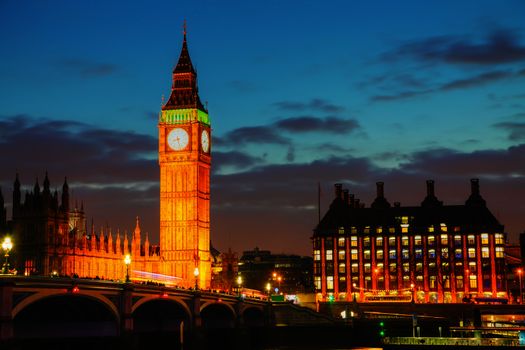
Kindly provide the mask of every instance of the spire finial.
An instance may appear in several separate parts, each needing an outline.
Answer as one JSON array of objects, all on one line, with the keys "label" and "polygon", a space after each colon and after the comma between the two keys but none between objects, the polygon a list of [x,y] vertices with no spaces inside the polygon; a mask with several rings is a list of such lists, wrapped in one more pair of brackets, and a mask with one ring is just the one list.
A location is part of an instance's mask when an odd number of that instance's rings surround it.
[{"label": "spire finial", "polygon": [[187,29],[187,25],[186,20],[185,18],[183,24],[183,28],[184,42],[186,39]]}]

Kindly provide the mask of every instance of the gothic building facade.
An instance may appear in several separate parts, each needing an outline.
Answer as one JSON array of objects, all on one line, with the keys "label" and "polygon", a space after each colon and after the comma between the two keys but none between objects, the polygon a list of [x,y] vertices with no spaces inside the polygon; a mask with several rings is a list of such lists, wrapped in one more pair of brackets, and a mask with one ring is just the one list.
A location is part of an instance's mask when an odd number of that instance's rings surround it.
[{"label": "gothic building facade", "polygon": [[[18,174],[14,184],[12,220],[10,224],[15,247],[13,255],[18,273],[48,275],[53,274],[119,280],[125,278],[129,274],[132,279],[153,279],[184,287],[193,287],[197,283],[200,288],[209,288],[211,281],[210,230],[210,178],[211,156],[211,126],[209,116],[198,95],[197,74],[190,59],[185,30],[181,53],[173,71],[171,95],[160,111],[158,124],[159,134],[160,202],[160,247],[151,245],[147,235],[143,238],[138,217],[131,237],[118,231],[114,233],[107,229],[96,232],[94,228],[87,229],[83,208],[70,208],[68,181],[63,184],[60,199],[57,192],[51,193],[47,173],[41,191],[38,180],[33,189],[22,198]],[[2,198],[1,204],[0,224],[7,222]],[[124,257],[131,254],[131,263],[127,267],[124,263]]]},{"label": "gothic building facade", "polygon": [[506,298],[504,249],[506,239],[503,227],[488,209],[480,193],[478,179],[471,179],[471,193],[464,205],[445,205],[435,197],[433,180],[427,181],[427,194],[420,206],[402,207],[398,202],[392,206],[385,197],[383,183],[377,182],[377,196],[370,207],[366,207],[339,184],[335,184],[335,196],[328,211],[315,229],[313,236],[314,282],[318,300],[356,300],[364,301],[413,300],[417,302],[460,302],[474,298]]}]

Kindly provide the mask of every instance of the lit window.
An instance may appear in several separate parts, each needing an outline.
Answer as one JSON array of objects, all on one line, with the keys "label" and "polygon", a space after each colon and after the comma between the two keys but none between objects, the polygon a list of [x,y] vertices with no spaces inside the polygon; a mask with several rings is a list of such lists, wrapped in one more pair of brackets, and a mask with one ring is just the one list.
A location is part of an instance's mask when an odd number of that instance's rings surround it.
[{"label": "lit window", "polygon": [[332,276],[327,276],[327,289],[329,290],[333,290],[334,288],[334,277]]},{"label": "lit window", "polygon": [[352,234],[356,234],[357,232],[357,231],[356,227],[351,227],[351,232]]},{"label": "lit window", "polygon": [[376,236],[376,246],[380,247],[381,246],[383,245],[383,238],[382,236],[378,236],[377,238]]},{"label": "lit window", "polygon": [[377,227],[376,232],[377,233],[382,233],[383,230],[382,227]]},{"label": "lit window", "polygon": [[428,257],[431,258],[435,258],[436,256],[435,249],[429,249],[428,252]]},{"label": "lit window", "polygon": [[402,239],[402,245],[404,246],[408,246],[409,244],[409,237],[407,236],[403,236]]},{"label": "lit window", "polygon": [[340,250],[339,252],[338,250],[338,259],[340,260],[344,260],[345,258],[345,252],[344,250]]},{"label": "lit window", "polygon": [[428,235],[427,240],[429,246],[433,246],[435,243],[435,237],[433,236],[429,236]]},{"label": "lit window", "polygon": [[467,236],[468,244],[471,245],[475,244],[475,236],[473,235],[469,235]]},{"label": "lit window", "polygon": [[421,248],[417,248],[416,250],[415,248],[415,256],[417,259],[421,259],[423,257],[422,250]]},{"label": "lit window", "polygon": [[448,276],[443,276],[443,287],[447,289],[450,288],[450,280]]},{"label": "lit window", "polygon": [[448,245],[448,235],[444,234],[442,234],[441,237],[441,244],[444,245]]},{"label": "lit window", "polygon": [[314,260],[318,261],[322,259],[321,258],[320,250],[314,250]]},{"label": "lit window", "polygon": [[370,259],[371,257],[371,251],[369,250],[365,250],[364,253],[364,259]]},{"label": "lit window", "polygon": [[[371,271],[371,265],[370,263],[366,263],[364,266],[364,272],[366,273],[370,273]],[[356,265],[357,267],[357,264]]]},{"label": "lit window", "polygon": [[[353,263],[351,266],[351,271],[353,274],[357,274],[359,272],[359,268],[357,263]],[[365,270],[366,268],[366,263],[365,265]]]},{"label": "lit window", "polygon": [[462,249],[455,249],[454,254],[455,258],[457,259],[461,259],[462,257]]},{"label": "lit window", "polygon": [[376,253],[376,258],[379,259],[383,259],[383,250],[381,249],[379,250],[377,250]]},{"label": "lit window", "polygon": [[429,281],[430,279],[430,288],[434,289],[435,287],[436,289],[436,280],[437,280],[436,276],[430,276]]},{"label": "lit window", "polygon": [[434,228],[435,227],[432,226],[428,227],[428,232],[434,232]]},{"label": "lit window", "polygon": [[404,217],[401,217],[401,223],[404,224],[408,224],[408,219],[410,219],[406,216],[402,216]]},{"label": "lit window", "polygon": [[402,252],[402,258],[405,260],[409,259],[410,255],[409,257],[409,250],[407,249],[403,249]]},{"label": "lit window", "polygon": [[442,248],[441,251],[441,256],[445,259],[447,259],[449,256],[449,252],[448,248]]},{"label": "lit window", "polygon": [[370,227],[368,226],[367,225],[364,229],[364,233],[369,234],[370,232]]},{"label": "lit window", "polygon": [[389,258],[392,259],[396,259],[397,253],[396,255],[396,251],[395,249],[391,249],[390,251],[389,249]]},{"label": "lit window", "polygon": [[396,244],[396,237],[389,237],[389,246],[395,246]]},{"label": "lit window", "polygon": [[423,270],[422,267],[422,263],[416,263],[416,272],[421,272]]},{"label": "lit window", "polygon": [[461,246],[462,244],[462,239],[460,235],[455,235],[454,238],[454,242],[455,246]]},{"label": "lit window", "polygon": [[389,233],[395,233],[395,228],[394,227],[390,227],[389,229]]},{"label": "lit window", "polygon": [[476,253],[475,248],[468,248],[468,257],[470,258],[474,258],[476,257]]},{"label": "lit window", "polygon": [[326,250],[326,255],[325,253],[326,260],[333,260],[333,251],[331,250]]},{"label": "lit window", "polygon": [[495,247],[495,257],[498,258],[503,258],[504,256],[504,247]]},{"label": "lit window", "polygon": [[316,290],[321,290],[321,277],[319,276],[315,276],[314,278],[314,282]]},{"label": "lit window", "polygon": [[408,233],[408,225],[402,225],[401,228],[401,232],[404,233]]},{"label": "lit window", "polygon": [[397,267],[396,263],[391,263],[389,266],[389,270],[391,273],[395,273],[397,271]]},{"label": "lit window", "polygon": [[363,243],[364,247],[369,247],[370,245],[370,238],[371,237],[367,236],[363,238]]},{"label": "lit window", "polygon": [[351,259],[354,260],[358,260],[358,250],[356,249],[352,249],[351,252]]},{"label": "lit window", "polygon": [[339,273],[345,273],[346,271],[346,267],[345,263],[340,263],[339,266]]},{"label": "lit window", "polygon": [[481,248],[482,254],[482,258],[488,258],[490,257],[489,248],[490,247],[483,247]]},{"label": "lit window", "polygon": [[358,245],[358,241],[357,236],[351,236],[351,246],[353,247],[357,247]]},{"label": "lit window", "polygon": [[475,273],[477,271],[477,267],[476,262],[469,262],[469,269],[470,273]]},{"label": "lit window", "polygon": [[470,275],[469,279],[470,283],[470,288],[477,288],[477,277],[474,275]]},{"label": "lit window", "polygon": [[504,243],[504,238],[503,234],[501,234],[497,233],[496,235],[495,233],[495,244],[499,245],[503,245]]},{"label": "lit window", "polygon": [[460,276],[456,276],[456,286],[458,289],[462,289],[464,287],[463,282],[463,276],[459,275]]},{"label": "lit window", "polygon": [[345,238],[338,238],[338,246],[341,247],[345,247]]},{"label": "lit window", "polygon": [[421,237],[420,235],[416,235],[415,237],[414,235],[414,244],[417,245],[421,245]]},{"label": "lit window", "polygon": [[489,243],[489,238],[488,234],[484,233],[482,234],[481,235],[481,244],[484,245],[488,245]]},{"label": "lit window", "polygon": [[408,263],[403,263],[403,272],[405,273],[409,273],[410,271],[410,264]]},{"label": "lit window", "polygon": [[442,232],[447,232],[447,228],[446,224],[442,223],[441,222],[440,227]]},{"label": "lit window", "polygon": [[338,230],[339,235],[340,234],[344,234],[345,232],[344,227],[340,227]]},{"label": "lit window", "polygon": [[421,275],[417,275],[416,278],[417,281],[423,281],[423,276]]}]

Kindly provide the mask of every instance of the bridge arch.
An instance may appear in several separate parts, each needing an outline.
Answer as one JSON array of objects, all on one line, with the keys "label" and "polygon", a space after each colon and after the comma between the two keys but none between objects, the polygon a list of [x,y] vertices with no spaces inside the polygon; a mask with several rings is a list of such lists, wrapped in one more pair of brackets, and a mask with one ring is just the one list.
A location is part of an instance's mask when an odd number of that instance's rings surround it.
[{"label": "bridge arch", "polygon": [[175,332],[179,330],[182,321],[186,331],[191,325],[192,319],[191,312],[187,305],[181,300],[177,298],[171,298],[153,297],[151,298],[143,298],[133,306],[132,310],[133,324],[134,332],[142,333],[165,332]]},{"label": "bridge arch", "polygon": [[201,308],[200,314],[202,322],[202,326],[209,329],[222,328],[231,328],[235,327],[236,314],[235,311],[231,305],[221,302],[211,302],[203,305]]},{"label": "bridge arch", "polygon": [[39,297],[33,296],[32,300],[25,303],[23,307],[19,307],[14,315],[13,321],[14,337],[19,338],[37,337],[44,338],[62,337],[66,334],[71,337],[104,336],[115,336],[119,334],[119,320],[118,313],[108,304],[101,300],[90,295],[75,293],[57,293]]},{"label": "bridge arch", "polygon": [[242,313],[243,320],[243,324],[247,327],[251,328],[254,327],[263,327],[265,324],[265,317],[264,310],[259,307],[249,306],[244,309]]}]

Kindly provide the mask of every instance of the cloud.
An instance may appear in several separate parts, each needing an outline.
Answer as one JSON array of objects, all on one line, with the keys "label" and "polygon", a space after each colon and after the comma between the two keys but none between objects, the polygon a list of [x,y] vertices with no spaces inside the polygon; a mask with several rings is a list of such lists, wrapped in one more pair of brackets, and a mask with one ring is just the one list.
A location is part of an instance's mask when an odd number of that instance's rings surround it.
[{"label": "cloud", "polygon": [[346,119],[335,117],[318,118],[310,116],[302,116],[300,117],[293,117],[279,120],[274,125],[281,129],[290,132],[318,132],[322,133],[324,132],[338,134],[343,134],[351,132],[359,128],[359,123],[353,119]]},{"label": "cloud", "polygon": [[[511,233],[516,234],[522,230],[523,200],[525,188],[525,143],[502,150],[482,150],[474,152],[462,152],[450,149],[430,149],[407,155],[402,164],[396,168],[379,167],[371,159],[353,157],[348,155],[327,157],[303,163],[271,164],[237,150],[233,152],[213,152],[213,171],[211,181],[211,224],[212,240],[219,249],[245,250],[251,245],[259,245],[276,252],[290,252],[308,255],[311,250],[309,238],[318,219],[317,185],[322,184],[321,213],[324,214],[333,198],[333,183],[341,183],[368,206],[375,197],[375,181],[385,181],[385,194],[390,202],[398,201],[406,205],[419,205],[425,195],[425,179],[436,179],[436,195],[447,204],[463,204],[469,193],[469,179],[475,177],[481,178],[481,191],[489,206]],[[157,150],[157,139],[150,136],[104,129],[78,122],[54,121],[21,115],[0,118],[0,156],[5,164],[0,176],[4,196],[8,205],[15,173],[19,172],[22,185],[31,188],[37,175],[41,182],[46,170],[49,174],[52,189],[61,187],[64,176],[68,177],[73,202],[83,202],[89,222],[93,217],[96,229],[107,226],[132,232],[135,216],[140,216],[143,232],[149,232],[152,243],[158,240],[159,211],[158,163],[154,160]],[[242,170],[225,174],[214,170],[227,166]],[[387,158],[398,156],[395,152],[379,155]],[[290,157],[295,152],[291,146]]]},{"label": "cloud", "polygon": [[405,99],[429,94],[439,92],[443,92],[462,89],[472,88],[508,79],[514,79],[522,77],[521,71],[490,71],[471,76],[467,78],[451,80],[451,81],[441,84],[433,88],[429,88],[420,90],[404,91],[389,95],[375,95],[371,97],[371,101],[381,102]]},{"label": "cloud", "polygon": [[227,133],[222,137],[217,138],[217,144],[221,146],[236,146],[248,144],[265,144],[288,145],[290,144],[290,140],[281,136],[270,126],[255,126],[251,127],[244,127],[233,130]]},{"label": "cloud", "polygon": [[15,170],[21,174],[41,175],[45,169],[52,173],[91,183],[104,182],[119,183],[149,181],[156,181],[157,175],[151,165],[155,165],[156,161],[152,159],[156,151],[157,141],[154,137],[131,132],[103,129],[90,125],[78,122],[56,120],[38,119],[25,115],[4,117],[0,122],[0,156],[12,169],[13,174],[5,174],[13,179]]},{"label": "cloud", "polygon": [[509,140],[514,141],[525,141],[525,122],[502,122],[494,124],[494,127],[507,131],[509,135],[508,136]]},{"label": "cloud", "polygon": [[58,62],[58,65],[63,68],[79,75],[83,78],[101,77],[110,75],[116,72],[118,69],[117,65],[109,63],[105,63],[95,62],[84,59],[72,58],[68,59],[65,59]]},{"label": "cloud", "polygon": [[273,105],[277,107],[278,109],[286,111],[293,111],[298,112],[310,110],[323,112],[328,113],[339,113],[345,111],[345,107],[333,104],[332,104],[323,99],[315,98],[306,103],[301,102],[285,101],[275,102]]},{"label": "cloud", "polygon": [[506,29],[501,29],[489,33],[486,38],[480,42],[475,42],[470,39],[454,36],[443,36],[427,38],[414,41],[404,44],[383,56],[384,60],[398,59],[404,57],[411,57],[421,61],[440,62],[451,64],[490,65],[525,61],[525,46],[521,44],[513,31]]},{"label": "cloud", "polygon": [[482,150],[466,153],[444,148],[438,149],[431,149],[424,151],[413,153],[407,162],[399,166],[407,172],[416,172],[422,174],[445,176],[486,176],[494,178],[501,178],[518,176],[525,177],[525,143],[502,150]]},{"label": "cloud", "polygon": [[232,167],[236,169],[241,169],[254,166],[254,165],[261,164],[264,160],[258,157],[254,157],[248,154],[241,152],[237,151],[223,152],[213,151],[212,155],[214,164],[213,171],[219,173],[223,168]]}]

